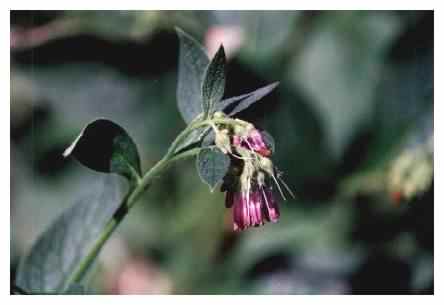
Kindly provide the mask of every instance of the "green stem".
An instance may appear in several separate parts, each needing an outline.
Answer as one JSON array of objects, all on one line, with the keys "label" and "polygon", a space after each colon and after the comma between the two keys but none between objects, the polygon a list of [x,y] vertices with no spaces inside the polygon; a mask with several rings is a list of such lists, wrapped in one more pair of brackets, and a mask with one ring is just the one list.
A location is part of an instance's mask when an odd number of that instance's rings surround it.
[{"label": "green stem", "polygon": [[173,163],[180,160],[197,155],[202,148],[196,148],[189,150],[177,155],[174,155],[174,149],[180,141],[179,140],[189,133],[193,129],[188,127],[176,138],[167,154],[150,169],[128,194],[124,198],[119,208],[116,212],[113,217],[106,225],[90,251],[83,259],[76,270],[71,275],[67,281],[65,288],[68,288],[70,284],[80,281],[84,276],[94,260],[104,245],[140,197],[149,187],[154,179],[158,177],[165,169]]},{"label": "green stem", "polygon": [[177,161],[186,158],[197,155],[202,148],[196,148],[185,151],[179,154],[174,153],[178,146],[190,133],[199,128],[205,126],[211,126],[215,124],[239,124],[239,122],[229,118],[223,118],[208,120],[204,120],[199,116],[186,127],[177,137],[172,143],[165,156],[152,167],[141,179],[137,179],[137,181],[124,198],[120,206],[103,230],[91,249],[79,264],[78,268],[71,274],[66,283],[65,290],[71,284],[80,281],[84,276],[94,260],[97,256],[104,245],[140,197],[149,187],[155,178],[157,178],[168,166]]}]

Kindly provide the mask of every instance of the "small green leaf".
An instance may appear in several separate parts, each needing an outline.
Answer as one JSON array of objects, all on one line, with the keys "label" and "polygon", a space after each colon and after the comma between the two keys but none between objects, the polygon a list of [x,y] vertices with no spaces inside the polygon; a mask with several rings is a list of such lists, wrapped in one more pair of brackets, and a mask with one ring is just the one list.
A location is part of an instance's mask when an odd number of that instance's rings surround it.
[{"label": "small green leaf", "polygon": [[225,52],[222,44],[219,49],[213,58],[208,67],[206,71],[202,86],[202,106],[204,114],[204,117],[207,117],[210,112],[214,109],[214,105],[219,102],[222,98],[224,93],[225,85],[225,61],[226,63]]},{"label": "small green leaf", "polygon": [[209,58],[201,45],[192,37],[177,27],[176,31],[180,41],[179,60],[178,74],[177,101],[179,110],[186,123],[191,122],[194,118],[202,112],[202,84],[206,69],[209,63]]},{"label": "small green leaf", "polygon": [[220,181],[221,182],[228,171],[230,164],[230,158],[226,155],[221,152],[218,148],[212,148],[210,149],[205,149],[201,150],[198,156],[196,161],[198,173],[202,180],[204,182],[209,185],[212,192]]},{"label": "small green leaf", "polygon": [[213,129],[209,129],[209,131],[205,134],[203,138],[202,137],[201,147],[207,147],[211,146],[215,144],[215,134]]},{"label": "small green leaf", "polygon": [[[220,103],[216,104],[216,111],[220,111],[224,110],[229,116],[233,116],[239,112],[244,110],[267,95],[276,88],[279,84],[279,82],[276,82],[269,85],[260,88],[252,92],[238,96],[232,97],[221,101]],[[230,111],[226,110],[232,108]]]},{"label": "small green leaf", "polygon": [[194,130],[179,144],[175,150],[175,154],[182,150],[188,147],[201,141],[204,137],[204,136],[208,134],[211,128],[212,127],[201,127]]},{"label": "small green leaf", "polygon": [[100,172],[111,173],[116,173],[124,176],[131,180],[137,179],[141,176],[140,160],[136,145],[124,129],[118,125],[109,120],[103,119],[97,119],[86,126],[77,138],[64,152],[64,156],[73,155],[79,162],[87,167]]},{"label": "small green leaf", "polygon": [[20,261],[16,279],[16,285],[30,294],[52,294],[66,291],[69,287],[68,281],[71,274],[76,271],[80,262],[91,249],[107,222],[112,218],[120,203],[121,199],[120,189],[116,177],[108,176],[105,180],[105,184],[102,190],[90,196],[85,197],[61,214],[38,239],[32,247],[29,254]]},{"label": "small green leaf", "polygon": [[233,105],[233,106],[238,102],[252,95],[253,91],[249,93],[240,95],[225,99],[221,101],[217,104],[215,105],[216,111],[221,111],[225,109],[231,105]]}]

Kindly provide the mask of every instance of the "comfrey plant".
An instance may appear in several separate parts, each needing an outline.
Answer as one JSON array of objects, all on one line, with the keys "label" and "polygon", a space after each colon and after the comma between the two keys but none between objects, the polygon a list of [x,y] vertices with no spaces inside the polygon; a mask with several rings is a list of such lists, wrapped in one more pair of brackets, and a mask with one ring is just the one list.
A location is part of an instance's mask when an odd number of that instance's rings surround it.
[{"label": "comfrey plant", "polygon": [[200,44],[182,30],[177,29],[180,42],[179,71],[177,93],[178,107],[183,118],[188,125],[174,140],[163,158],[143,175],[136,145],[125,130],[114,122],[104,119],[98,119],[88,124],[64,153],[65,157],[71,156],[87,167],[100,172],[117,174],[126,178],[129,183],[128,193],[122,197],[117,194],[115,186],[109,187],[103,193],[88,197],[74,205],[59,217],[36,242],[28,255],[20,262],[15,285],[15,293],[86,293],[83,283],[86,274],[103,246],[140,197],[163,171],[176,161],[197,155],[197,170],[202,180],[209,185],[212,192],[218,184],[226,194],[226,208],[233,208],[233,230],[238,231],[270,221],[275,223],[280,217],[277,201],[272,192],[275,186],[285,200],[283,188],[292,194],[270,159],[274,150],[273,140],[267,132],[258,130],[252,123],[232,117],[272,91],[277,85],[277,82],[243,95],[222,100],[225,86],[225,55],[223,45],[210,61]]}]

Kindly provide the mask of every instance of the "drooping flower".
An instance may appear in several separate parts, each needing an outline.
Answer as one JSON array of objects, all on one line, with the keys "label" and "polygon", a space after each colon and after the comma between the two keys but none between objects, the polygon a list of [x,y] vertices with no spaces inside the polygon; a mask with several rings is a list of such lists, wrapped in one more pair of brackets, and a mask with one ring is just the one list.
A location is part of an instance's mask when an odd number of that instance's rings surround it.
[{"label": "drooping flower", "polygon": [[260,167],[259,169],[257,159],[235,159],[234,168],[226,178],[221,190],[226,191],[225,204],[227,208],[233,208],[233,227],[234,231],[241,231],[250,227],[254,227],[263,225],[267,222],[277,222],[280,216],[279,207],[274,195],[270,184],[266,183],[266,173]]},{"label": "drooping flower", "polygon": [[282,180],[279,175],[275,175],[275,168],[270,158],[272,151],[268,146],[263,134],[250,123],[236,119],[236,121],[240,124],[231,129],[220,129],[214,128],[216,132],[215,145],[231,157],[231,167],[225,178],[220,191],[226,191],[225,200],[226,208],[233,208],[233,225],[234,231],[241,231],[250,227],[254,227],[263,225],[267,222],[277,222],[280,216],[279,207],[276,199],[273,193],[272,183],[274,183],[284,199],[285,197],[279,184],[278,179],[282,182],[286,189],[292,194],[288,187]]},{"label": "drooping flower", "polygon": [[248,228],[248,227],[264,225],[267,222],[277,222],[280,215],[278,204],[273,195],[271,189],[262,186],[256,185],[249,192],[235,191],[226,191],[226,207],[233,207],[233,227],[234,231],[240,231]]}]

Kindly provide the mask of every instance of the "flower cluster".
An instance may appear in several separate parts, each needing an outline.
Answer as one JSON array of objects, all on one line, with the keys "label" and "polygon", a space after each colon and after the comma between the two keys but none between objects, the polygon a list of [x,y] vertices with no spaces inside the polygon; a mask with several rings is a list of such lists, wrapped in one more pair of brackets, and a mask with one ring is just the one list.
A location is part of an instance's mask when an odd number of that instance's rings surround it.
[{"label": "flower cluster", "polygon": [[222,184],[221,191],[226,192],[225,204],[227,208],[233,208],[233,227],[234,231],[240,231],[253,226],[259,226],[269,222],[277,222],[280,216],[279,207],[276,199],[273,193],[273,182],[285,200],[285,197],[279,184],[278,179],[289,193],[293,195],[288,187],[277,172],[270,158],[272,154],[272,149],[267,143],[265,139],[264,133],[255,128],[252,124],[235,118],[233,125],[220,127],[213,126],[215,133],[215,145],[232,158],[231,167]]}]

